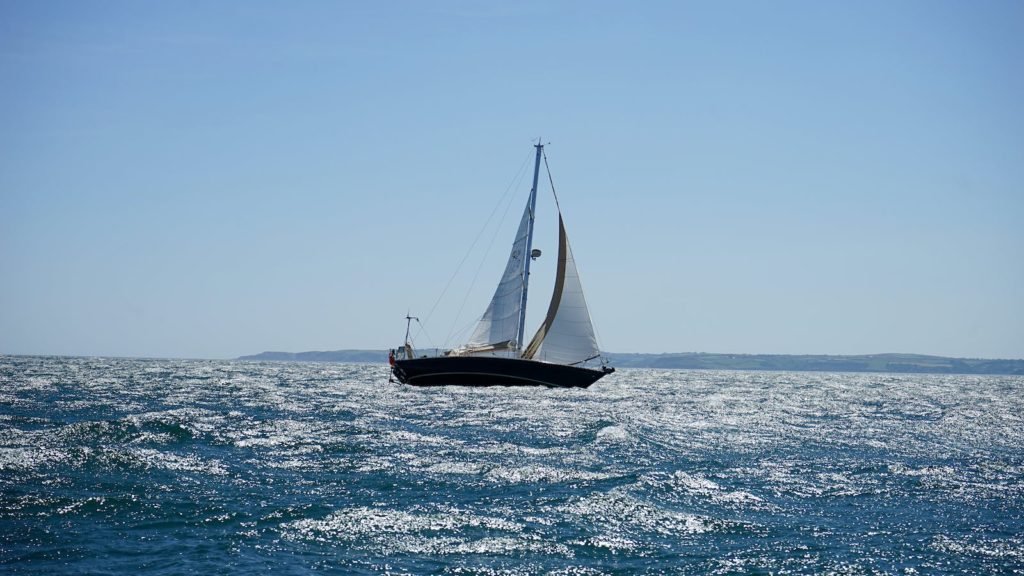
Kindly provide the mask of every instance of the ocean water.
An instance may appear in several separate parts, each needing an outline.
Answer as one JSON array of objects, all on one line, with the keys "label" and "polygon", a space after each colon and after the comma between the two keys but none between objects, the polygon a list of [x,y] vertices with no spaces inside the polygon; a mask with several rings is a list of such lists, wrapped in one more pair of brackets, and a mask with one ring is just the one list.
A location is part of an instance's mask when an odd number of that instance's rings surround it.
[{"label": "ocean water", "polygon": [[586,390],[414,388],[388,383],[386,366],[200,361],[0,357],[0,574],[380,574],[648,574],[1023,574],[1024,561],[1024,377],[622,370]]}]

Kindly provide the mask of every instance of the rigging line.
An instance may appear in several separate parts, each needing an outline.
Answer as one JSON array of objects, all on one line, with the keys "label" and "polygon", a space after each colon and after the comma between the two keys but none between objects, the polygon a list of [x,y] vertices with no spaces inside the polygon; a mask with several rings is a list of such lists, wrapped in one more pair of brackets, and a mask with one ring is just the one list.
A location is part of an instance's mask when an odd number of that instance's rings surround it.
[{"label": "rigging line", "polygon": [[556,205],[559,214],[561,214],[560,210],[560,206],[550,170],[546,154],[546,152],[542,147],[542,154],[544,161],[545,167],[548,177],[550,186]]},{"label": "rigging line", "polygon": [[[529,160],[529,154],[527,154],[524,159],[516,174],[495,205],[484,224],[479,231],[463,257],[450,277],[441,293],[435,301],[425,318],[425,322],[429,322],[432,315],[450,287],[455,278],[470,255],[489,224],[493,217],[517,182],[521,180],[523,172]],[[423,330],[423,323],[420,323],[417,335]]]},{"label": "rigging line", "polygon": [[[464,337],[468,338],[467,334],[474,325],[479,319],[474,319],[464,324],[456,330],[453,329],[451,338],[457,341],[462,341]],[[447,345],[447,342],[444,344]]]},{"label": "rigging line", "polygon": [[[417,332],[417,336],[421,332],[423,332],[427,339],[431,344],[436,344],[435,342],[426,330],[425,326],[418,318],[414,318],[419,326],[419,330]],[[435,348],[437,346],[430,346]]]},{"label": "rigging line", "polygon": [[600,358],[600,354],[598,354],[585,359],[574,363],[568,364],[569,366],[573,366],[585,363],[596,358]]},{"label": "rigging line", "polygon": [[[496,240],[500,231],[500,225],[496,226],[484,255],[479,264],[471,282],[467,290],[444,343],[446,348],[456,326],[472,291],[479,277],[479,275]],[[507,203],[500,222],[504,222],[513,203],[514,198],[510,198]],[[516,184],[522,180],[522,172]]]}]

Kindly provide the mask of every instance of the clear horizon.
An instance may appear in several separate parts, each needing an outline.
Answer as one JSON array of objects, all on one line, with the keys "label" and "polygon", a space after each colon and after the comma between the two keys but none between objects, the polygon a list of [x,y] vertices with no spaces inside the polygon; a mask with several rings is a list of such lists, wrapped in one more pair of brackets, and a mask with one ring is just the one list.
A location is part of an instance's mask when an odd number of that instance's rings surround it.
[{"label": "clear horizon", "polygon": [[[264,351],[356,350],[368,341],[385,350],[402,342],[407,311],[430,321],[415,342],[421,347],[449,346],[488,302],[503,265],[515,215],[487,231],[440,303],[435,302],[494,206],[521,211],[529,180],[499,201],[542,135],[601,348],[634,354],[652,350],[729,350],[723,354],[859,355],[898,352],[963,358],[1024,359],[1024,149],[1024,5],[1018,2],[718,3],[523,2],[510,5],[397,2],[385,5],[226,3],[190,7],[117,2],[0,3],[0,234],[0,354],[228,359]],[[547,306],[555,224],[550,212],[539,214],[537,247],[545,251],[531,284],[531,330]]]},{"label": "clear horizon", "polygon": [[[862,354],[802,354],[798,353],[788,354],[781,354],[750,352],[739,353],[729,352],[691,351],[661,352],[627,352],[603,350],[602,354],[616,354],[662,356],[681,354],[689,354],[721,356],[788,356],[797,357],[802,356],[855,357],[893,355],[897,356],[917,356],[943,358],[959,360],[1008,361],[1018,362],[1024,361],[1024,358],[1007,357],[1003,358],[991,357],[959,357],[913,352],[882,352]],[[170,356],[138,356],[67,354],[27,354],[7,353],[0,351],[0,356],[44,357],[91,358],[108,358],[168,360],[195,360],[228,361],[268,353],[300,354],[305,353],[366,352],[387,351],[389,348],[346,348],[331,350],[263,350],[259,352],[244,353],[233,357],[192,357]],[[386,362],[386,358],[382,356],[380,363]]]}]

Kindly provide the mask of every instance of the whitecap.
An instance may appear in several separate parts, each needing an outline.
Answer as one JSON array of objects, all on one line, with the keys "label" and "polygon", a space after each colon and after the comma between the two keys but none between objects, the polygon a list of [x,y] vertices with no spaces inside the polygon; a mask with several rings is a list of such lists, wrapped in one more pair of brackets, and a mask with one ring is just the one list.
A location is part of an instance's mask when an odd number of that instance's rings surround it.
[{"label": "whitecap", "polygon": [[599,430],[596,435],[596,439],[601,442],[608,442],[612,443],[619,442],[625,442],[631,439],[630,435],[626,429],[626,428],[620,425],[610,425]]}]

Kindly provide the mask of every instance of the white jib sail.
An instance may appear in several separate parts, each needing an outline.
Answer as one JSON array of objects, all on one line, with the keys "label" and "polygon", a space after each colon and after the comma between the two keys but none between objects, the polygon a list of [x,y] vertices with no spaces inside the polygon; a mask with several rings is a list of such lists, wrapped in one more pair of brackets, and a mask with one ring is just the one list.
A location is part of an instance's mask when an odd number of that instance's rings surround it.
[{"label": "white jib sail", "polygon": [[523,291],[528,228],[530,216],[530,204],[528,200],[519,226],[505,270],[490,303],[467,343],[467,348],[475,348],[507,343],[517,338]]},{"label": "white jib sail", "polygon": [[578,273],[561,216],[559,214],[559,260],[555,288],[546,318],[523,354],[523,358],[530,358],[558,364],[576,364],[600,355],[599,349]]}]

